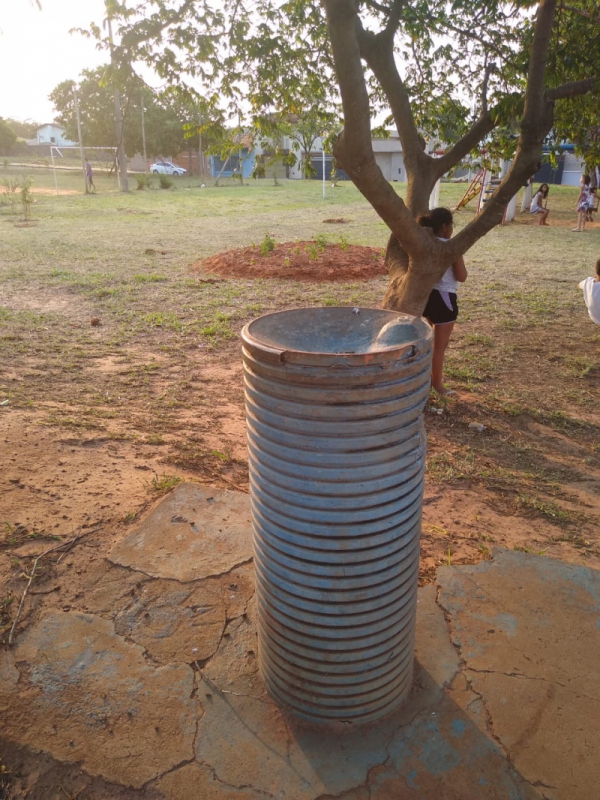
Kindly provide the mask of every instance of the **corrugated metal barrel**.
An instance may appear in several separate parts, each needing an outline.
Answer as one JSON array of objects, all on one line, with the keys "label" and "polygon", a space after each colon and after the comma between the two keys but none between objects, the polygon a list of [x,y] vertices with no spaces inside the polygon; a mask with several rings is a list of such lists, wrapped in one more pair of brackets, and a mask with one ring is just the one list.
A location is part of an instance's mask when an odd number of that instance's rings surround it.
[{"label": "corrugated metal barrel", "polygon": [[262,674],[271,694],[300,717],[317,722],[347,721],[366,722],[385,715],[402,701],[411,685],[425,451],[422,411],[429,393],[432,331],[424,321],[393,312],[363,308],[309,308],[266,315],[248,324],[242,333],[259,626],[259,655]]}]

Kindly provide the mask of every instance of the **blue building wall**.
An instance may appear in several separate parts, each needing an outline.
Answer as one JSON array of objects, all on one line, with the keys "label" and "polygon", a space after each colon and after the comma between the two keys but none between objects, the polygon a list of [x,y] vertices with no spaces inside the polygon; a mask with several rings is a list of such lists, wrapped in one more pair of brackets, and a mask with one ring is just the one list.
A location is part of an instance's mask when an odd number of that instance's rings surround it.
[{"label": "blue building wall", "polygon": [[[250,178],[254,169],[255,157],[255,150],[249,151],[243,148],[242,153],[242,173],[244,178]],[[223,172],[221,177],[226,178],[238,173],[238,164],[239,160],[237,155],[230,157],[227,167]],[[213,177],[217,177],[223,165],[223,160],[217,155],[210,156],[211,174]]]}]

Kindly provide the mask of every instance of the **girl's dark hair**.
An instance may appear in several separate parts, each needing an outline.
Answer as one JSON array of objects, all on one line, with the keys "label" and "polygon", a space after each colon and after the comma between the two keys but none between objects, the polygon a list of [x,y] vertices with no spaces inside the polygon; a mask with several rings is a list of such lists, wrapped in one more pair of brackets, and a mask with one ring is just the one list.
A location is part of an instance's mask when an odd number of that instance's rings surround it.
[{"label": "girl's dark hair", "polygon": [[[547,183],[543,183],[539,185],[538,194],[541,190],[544,195],[546,198],[549,192],[549,186]],[[543,187],[547,187],[546,188],[545,192],[543,192]]]},{"label": "girl's dark hair", "polygon": [[441,232],[441,230],[444,225],[453,224],[453,217],[452,213],[448,208],[438,207],[418,217],[418,223],[423,227],[431,228],[436,235]]},{"label": "girl's dark hair", "polygon": [[600,277],[600,259],[598,259],[595,266],[596,275],[599,277]]},{"label": "girl's dark hair", "polygon": [[589,186],[589,185],[591,182],[591,178],[589,175],[585,175],[584,178],[584,185]]}]

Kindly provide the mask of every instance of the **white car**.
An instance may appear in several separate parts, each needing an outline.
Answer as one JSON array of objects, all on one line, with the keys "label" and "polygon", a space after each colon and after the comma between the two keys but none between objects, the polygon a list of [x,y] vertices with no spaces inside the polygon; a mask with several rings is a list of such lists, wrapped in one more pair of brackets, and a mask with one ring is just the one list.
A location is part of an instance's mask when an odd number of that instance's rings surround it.
[{"label": "white car", "polygon": [[151,165],[150,172],[156,175],[163,174],[177,176],[182,176],[186,174],[187,170],[172,163],[161,159]]}]

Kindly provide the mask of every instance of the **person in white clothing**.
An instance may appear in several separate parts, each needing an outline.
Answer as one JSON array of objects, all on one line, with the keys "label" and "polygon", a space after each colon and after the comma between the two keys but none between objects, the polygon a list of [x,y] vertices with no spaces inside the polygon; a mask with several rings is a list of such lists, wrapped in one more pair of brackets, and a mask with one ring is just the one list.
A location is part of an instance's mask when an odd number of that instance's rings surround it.
[{"label": "person in white clothing", "polygon": [[579,288],[583,289],[584,298],[590,318],[598,325],[600,325],[600,259],[598,259],[595,266],[595,277],[588,277],[579,283]]},{"label": "person in white clothing", "polygon": [[[434,328],[434,345],[432,365],[432,386],[441,396],[453,394],[451,390],[446,389],[443,384],[443,369],[445,353],[458,315],[457,293],[458,285],[467,280],[467,272],[462,255],[449,266],[430,294],[423,315]],[[453,216],[448,208],[437,208],[419,217],[418,221],[421,226],[431,228],[434,235],[442,241],[446,241],[451,238],[453,230]]]},{"label": "person in white clothing", "polygon": [[549,214],[549,210],[547,207],[549,188],[548,183],[542,183],[531,202],[530,213],[539,215],[538,226],[549,226],[546,221]]}]

